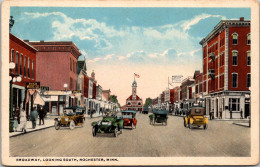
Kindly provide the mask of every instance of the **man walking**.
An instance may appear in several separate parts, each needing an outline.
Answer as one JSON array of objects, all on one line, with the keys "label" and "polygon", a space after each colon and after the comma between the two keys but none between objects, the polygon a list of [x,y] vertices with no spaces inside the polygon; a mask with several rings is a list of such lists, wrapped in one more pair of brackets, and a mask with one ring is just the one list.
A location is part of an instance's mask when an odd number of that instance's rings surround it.
[{"label": "man walking", "polygon": [[32,128],[35,129],[36,127],[36,122],[38,117],[38,113],[36,108],[34,105],[33,109],[30,114],[30,119],[32,122]]},{"label": "man walking", "polygon": [[39,125],[41,125],[41,121],[44,126],[44,123],[45,111],[42,105],[39,110],[39,119],[40,117],[39,121]]}]

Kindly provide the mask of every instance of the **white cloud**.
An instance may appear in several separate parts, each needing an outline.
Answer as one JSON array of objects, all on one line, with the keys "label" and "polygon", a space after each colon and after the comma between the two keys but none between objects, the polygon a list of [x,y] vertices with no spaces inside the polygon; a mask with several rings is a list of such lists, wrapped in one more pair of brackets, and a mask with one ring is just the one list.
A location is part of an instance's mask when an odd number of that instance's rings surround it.
[{"label": "white cloud", "polygon": [[214,15],[203,13],[203,14],[195,16],[195,17],[189,20],[186,20],[181,26],[185,32],[186,31],[188,30],[192,27],[191,26],[198,24],[201,20],[206,19],[211,17],[220,18],[223,20],[227,19],[226,18],[226,17],[219,15]]},{"label": "white cloud", "polygon": [[91,60],[88,61],[88,63],[93,63],[101,60],[102,59],[98,57],[96,58],[95,58]]},{"label": "white cloud", "polygon": [[114,54],[110,54],[106,56],[105,56],[104,60],[112,59],[111,58],[115,55]]}]

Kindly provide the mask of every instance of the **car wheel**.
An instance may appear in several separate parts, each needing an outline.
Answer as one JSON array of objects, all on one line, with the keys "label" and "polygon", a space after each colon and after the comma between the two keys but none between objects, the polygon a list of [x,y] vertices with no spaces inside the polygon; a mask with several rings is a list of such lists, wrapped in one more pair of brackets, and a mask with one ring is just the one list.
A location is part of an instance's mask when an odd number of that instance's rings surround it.
[{"label": "car wheel", "polygon": [[204,124],[203,128],[204,128],[205,131],[208,127],[208,124]]},{"label": "car wheel", "polygon": [[59,130],[60,128],[60,123],[57,121],[55,121],[54,125],[56,130]]},{"label": "car wheel", "polygon": [[72,120],[70,123],[70,128],[72,131],[75,127],[75,122]]},{"label": "car wheel", "polygon": [[96,128],[94,127],[93,126],[92,131],[93,137],[97,136],[96,135]]},{"label": "car wheel", "polygon": [[85,122],[83,118],[81,127],[84,127],[84,124]]},{"label": "car wheel", "polygon": [[115,128],[114,133],[114,137],[117,137],[118,130],[119,129]]}]

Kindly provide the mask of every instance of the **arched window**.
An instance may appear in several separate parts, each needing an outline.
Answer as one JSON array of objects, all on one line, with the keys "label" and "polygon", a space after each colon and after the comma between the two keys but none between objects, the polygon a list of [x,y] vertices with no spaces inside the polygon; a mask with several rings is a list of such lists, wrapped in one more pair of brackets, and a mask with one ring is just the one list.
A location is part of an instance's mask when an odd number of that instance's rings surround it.
[{"label": "arched window", "polygon": [[238,43],[238,34],[237,33],[233,33],[232,36],[233,41],[233,45],[237,45]]},{"label": "arched window", "polygon": [[232,51],[232,65],[238,65],[238,52],[236,51]]},{"label": "arched window", "polygon": [[140,101],[138,104],[139,105],[141,105]]},{"label": "arched window", "polygon": [[251,34],[249,34],[251,33],[247,34],[247,44],[250,45],[251,43]]},{"label": "arched window", "polygon": [[129,103],[128,101],[128,105],[131,105],[130,101]]}]

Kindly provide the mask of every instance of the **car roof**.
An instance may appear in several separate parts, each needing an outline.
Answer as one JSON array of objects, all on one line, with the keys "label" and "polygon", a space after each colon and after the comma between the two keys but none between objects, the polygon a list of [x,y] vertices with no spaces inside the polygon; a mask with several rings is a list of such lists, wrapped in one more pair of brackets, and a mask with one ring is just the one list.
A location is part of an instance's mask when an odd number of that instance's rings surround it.
[{"label": "car roof", "polygon": [[85,110],[85,108],[78,106],[69,106],[71,107],[66,107],[63,109],[70,109],[74,110],[78,109]]},{"label": "car roof", "polygon": [[154,110],[153,112],[154,114],[158,114],[163,115],[164,114],[168,114],[169,111],[165,110]]},{"label": "car roof", "polygon": [[125,110],[123,111],[121,112],[124,113],[122,112],[126,113],[136,113],[136,111],[134,110]]}]

